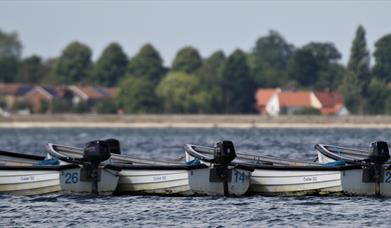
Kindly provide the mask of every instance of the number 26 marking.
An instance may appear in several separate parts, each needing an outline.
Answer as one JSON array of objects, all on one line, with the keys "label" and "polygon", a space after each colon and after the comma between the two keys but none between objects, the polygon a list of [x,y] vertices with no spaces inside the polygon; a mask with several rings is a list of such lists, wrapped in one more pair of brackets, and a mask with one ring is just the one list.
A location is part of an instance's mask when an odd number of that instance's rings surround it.
[{"label": "number 26 marking", "polygon": [[72,173],[65,173],[65,184],[70,184],[74,183],[73,184],[78,182],[79,178],[78,177],[78,173],[76,172]]}]

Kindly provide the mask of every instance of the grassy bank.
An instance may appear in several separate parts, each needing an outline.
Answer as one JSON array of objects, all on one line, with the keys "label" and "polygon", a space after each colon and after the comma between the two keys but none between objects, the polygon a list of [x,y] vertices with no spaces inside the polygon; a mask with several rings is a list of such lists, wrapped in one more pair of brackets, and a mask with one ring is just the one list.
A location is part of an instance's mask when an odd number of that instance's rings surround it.
[{"label": "grassy bank", "polygon": [[5,128],[53,127],[76,127],[99,128],[111,127],[120,128],[165,128],[169,127],[186,128],[212,128],[216,127],[227,128],[319,128],[391,128],[391,116],[348,116],[344,117],[328,116],[286,116],[272,117],[256,115],[91,115],[93,114],[83,115],[65,114],[63,115],[27,115],[29,116],[18,115],[6,118],[0,118],[0,127]]}]

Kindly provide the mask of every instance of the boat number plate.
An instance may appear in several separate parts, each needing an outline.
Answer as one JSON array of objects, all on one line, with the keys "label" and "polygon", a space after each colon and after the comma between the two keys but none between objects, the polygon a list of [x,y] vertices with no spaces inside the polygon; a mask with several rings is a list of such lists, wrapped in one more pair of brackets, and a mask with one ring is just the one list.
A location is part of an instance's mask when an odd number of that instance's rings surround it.
[{"label": "boat number plate", "polygon": [[78,183],[79,179],[78,173],[77,172],[69,173],[71,172],[66,172],[65,174],[64,172],[65,180],[65,184],[74,184]]},{"label": "boat number plate", "polygon": [[239,183],[244,183],[246,179],[246,176],[244,172],[243,173],[236,170],[235,169],[234,175],[235,179],[235,183],[241,182]]},{"label": "boat number plate", "polygon": [[389,183],[387,184],[391,183],[391,171],[389,171],[387,170],[385,174],[385,183]]}]

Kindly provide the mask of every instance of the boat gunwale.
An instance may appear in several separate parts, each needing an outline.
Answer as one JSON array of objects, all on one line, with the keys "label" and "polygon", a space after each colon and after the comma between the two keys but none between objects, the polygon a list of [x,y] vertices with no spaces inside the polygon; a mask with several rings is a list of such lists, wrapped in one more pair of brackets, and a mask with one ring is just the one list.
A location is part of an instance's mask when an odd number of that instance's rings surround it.
[{"label": "boat gunwale", "polygon": [[[316,144],[314,147],[318,152],[327,157],[337,161],[338,160],[343,160],[348,163],[351,164],[356,164],[366,159],[354,159],[346,157],[341,155],[337,155],[337,152],[330,151],[328,148],[329,147],[340,148],[346,150],[350,150],[350,149],[350,148],[341,147],[330,145],[320,144]],[[355,149],[351,149],[352,150],[354,150]]]},{"label": "boat gunwale", "polygon": [[20,158],[36,160],[41,160],[45,159],[45,156],[44,156],[29,154],[20,153],[8,151],[0,150],[0,156],[6,156]]},{"label": "boat gunwale", "polygon": [[[258,164],[243,162],[234,162],[229,163],[232,165],[241,165],[245,167],[250,167],[254,169],[269,170],[279,170],[302,171],[341,171],[355,169],[360,169],[363,167],[360,165],[334,166],[336,167],[317,165],[315,162],[313,165],[309,165],[313,163],[307,163],[303,162],[304,165],[280,165]],[[213,159],[208,158],[196,150],[196,148],[204,148],[206,153],[210,152],[210,148],[208,147],[189,144],[185,144],[184,148],[187,153],[196,158],[207,162]]]},{"label": "boat gunwale", "polygon": [[185,165],[187,164],[180,165],[182,164],[174,165],[144,165],[124,164],[120,164],[116,163],[118,164],[111,164],[109,165],[114,166],[120,168],[120,169],[125,171],[126,170],[192,170],[208,168],[208,166],[204,164],[194,165]]},{"label": "boat gunwale", "polygon": [[62,165],[34,165],[30,166],[24,165],[0,165],[0,170],[21,170],[25,171],[30,170],[40,170],[44,171],[48,170],[61,171],[66,169],[77,168],[79,167],[79,165],[73,164],[66,164]]}]

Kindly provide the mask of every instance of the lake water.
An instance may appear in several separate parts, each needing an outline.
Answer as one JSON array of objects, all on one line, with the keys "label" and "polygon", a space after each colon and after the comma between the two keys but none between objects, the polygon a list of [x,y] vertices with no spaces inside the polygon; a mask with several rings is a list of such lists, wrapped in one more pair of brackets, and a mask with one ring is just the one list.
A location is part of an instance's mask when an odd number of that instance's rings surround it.
[{"label": "lake water", "polygon": [[[190,227],[311,227],[316,226],[339,227],[389,227],[391,220],[388,213],[391,209],[391,200],[385,198],[338,196],[307,196],[295,197],[279,196],[275,197],[257,196],[235,198],[223,197],[170,197],[148,196],[110,196],[106,197],[52,194],[39,196],[22,196],[0,195],[0,227],[26,227],[65,227],[136,227],[140,226],[155,227],[159,226]],[[163,159],[174,159],[183,154],[183,143],[211,145],[221,139],[233,140],[238,152],[288,157],[294,159],[312,160],[316,157],[312,147],[317,143],[331,143],[343,146],[368,147],[369,143],[376,140],[391,141],[391,129],[180,129],[171,128],[167,129],[0,129],[0,149],[37,154],[44,154],[44,145],[48,142],[77,146],[83,146],[85,142],[96,139],[111,138],[120,139],[123,153],[146,158]]]}]

